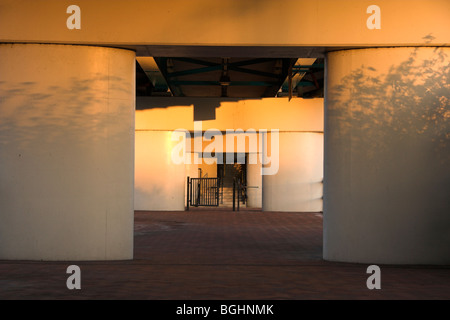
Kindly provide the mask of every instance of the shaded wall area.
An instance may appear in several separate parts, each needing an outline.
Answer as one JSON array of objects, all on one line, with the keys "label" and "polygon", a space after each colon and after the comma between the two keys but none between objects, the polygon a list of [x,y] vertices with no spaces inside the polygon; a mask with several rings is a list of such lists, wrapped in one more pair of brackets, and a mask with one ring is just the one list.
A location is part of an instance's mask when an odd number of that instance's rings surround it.
[{"label": "shaded wall area", "polygon": [[387,263],[449,263],[450,259],[450,150],[450,90],[449,81],[450,69],[449,48],[418,48],[366,49],[334,52],[328,54],[328,89],[326,97],[325,149],[324,228],[324,257],[330,260]]},{"label": "shaded wall area", "polygon": [[11,45],[1,44],[0,52],[0,259],[47,260],[102,260],[131,259],[133,255],[133,199],[135,79],[135,53],[128,50],[84,46],[15,44]]}]

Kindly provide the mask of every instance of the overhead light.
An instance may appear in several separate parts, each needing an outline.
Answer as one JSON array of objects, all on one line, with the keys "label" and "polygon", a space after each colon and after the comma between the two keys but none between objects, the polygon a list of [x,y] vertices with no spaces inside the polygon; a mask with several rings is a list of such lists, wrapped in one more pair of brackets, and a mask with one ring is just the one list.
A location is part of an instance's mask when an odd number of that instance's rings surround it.
[{"label": "overhead light", "polygon": [[220,85],[225,86],[229,86],[231,82],[231,80],[228,74],[222,73],[222,74],[219,80]]}]

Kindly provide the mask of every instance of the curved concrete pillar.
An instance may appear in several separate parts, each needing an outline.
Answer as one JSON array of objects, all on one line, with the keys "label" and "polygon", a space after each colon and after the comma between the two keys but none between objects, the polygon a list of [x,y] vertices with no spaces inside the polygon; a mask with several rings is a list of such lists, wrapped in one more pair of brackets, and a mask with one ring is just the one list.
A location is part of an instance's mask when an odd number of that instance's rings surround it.
[{"label": "curved concrete pillar", "polygon": [[104,260],[131,259],[133,255],[133,185],[134,155],[135,55],[133,51],[101,47],[61,45],[21,44],[1,44],[0,50],[0,259],[47,260]]},{"label": "curved concrete pillar", "polygon": [[273,175],[263,175],[262,182],[262,201],[263,211],[322,212],[322,191],[323,169],[323,133],[291,132],[281,132],[279,135],[279,169],[277,173]]},{"label": "curved concrete pillar", "polygon": [[179,142],[172,139],[172,131],[136,131],[136,160],[135,164],[136,168],[135,183],[135,210],[152,210],[185,211],[185,187],[186,171],[184,163],[175,164],[172,158],[172,152]]},{"label": "curved concrete pillar", "polygon": [[421,47],[417,48],[385,48],[337,51],[328,54],[325,129],[325,158],[324,219],[324,258],[328,260],[367,263],[417,264],[450,264],[450,203],[449,199],[450,181],[450,112],[448,75],[450,70],[450,48]]}]

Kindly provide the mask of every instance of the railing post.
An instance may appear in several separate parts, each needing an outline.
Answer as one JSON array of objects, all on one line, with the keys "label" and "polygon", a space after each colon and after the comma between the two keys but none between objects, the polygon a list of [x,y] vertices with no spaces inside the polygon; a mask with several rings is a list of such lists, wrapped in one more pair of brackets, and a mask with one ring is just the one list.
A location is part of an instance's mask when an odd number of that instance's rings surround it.
[{"label": "railing post", "polygon": [[219,190],[220,192],[219,187],[220,185],[219,178],[216,178],[216,202],[215,202],[217,207],[218,206],[219,206],[220,195]]},{"label": "railing post", "polygon": [[220,204],[223,204],[223,178],[220,178],[219,182],[220,184]]},{"label": "railing post", "polygon": [[240,179],[237,179],[237,211],[241,210],[240,209],[240,193],[241,192],[240,185]]},{"label": "railing post", "polygon": [[199,177],[197,184],[196,204],[195,205],[197,208],[200,204],[201,198],[201,190],[202,192],[201,187],[202,187],[201,180]]},{"label": "railing post", "polygon": [[193,179],[190,179],[189,192],[189,197],[190,205],[192,206],[193,193],[192,180]]},{"label": "railing post", "polygon": [[233,178],[233,211],[235,211],[235,196],[236,182],[236,178]]},{"label": "railing post", "polygon": [[188,212],[189,210],[189,203],[190,199],[189,201],[190,191],[189,193],[190,189],[189,187],[190,183],[190,179],[188,175],[187,180],[187,194],[186,199],[187,199],[186,203],[187,201],[186,206]]}]

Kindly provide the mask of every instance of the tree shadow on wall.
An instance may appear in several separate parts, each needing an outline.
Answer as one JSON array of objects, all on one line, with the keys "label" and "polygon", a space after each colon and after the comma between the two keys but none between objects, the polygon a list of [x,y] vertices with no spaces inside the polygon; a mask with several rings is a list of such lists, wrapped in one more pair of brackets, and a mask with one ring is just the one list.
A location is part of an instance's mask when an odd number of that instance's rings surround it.
[{"label": "tree shadow on wall", "polygon": [[[382,72],[373,66],[383,58],[388,59],[390,55],[373,53],[377,62],[356,67],[327,90],[325,136],[325,188],[324,207],[328,210],[327,225],[338,224],[346,219],[359,226],[346,235],[375,255],[378,251],[382,260],[388,257],[393,247],[399,256],[391,256],[391,260],[406,264],[409,259],[419,261],[445,263],[450,261],[450,163],[450,66],[447,48],[418,47],[414,49],[394,49],[393,53],[408,50],[409,54],[402,60],[393,57],[391,65]],[[324,229],[330,239],[334,236],[332,228]],[[332,212],[340,213],[333,217]]]},{"label": "tree shadow on wall", "polygon": [[[377,241],[377,246],[386,248],[394,246],[419,257],[441,257],[446,261],[450,261],[448,247],[450,243],[450,193],[450,63],[444,48],[415,48],[405,60],[394,64],[383,73],[369,65],[357,67],[328,90],[326,104],[327,121],[325,129],[325,143],[329,153],[325,160],[326,202],[328,207],[334,206],[343,212],[357,212],[358,216],[351,216],[361,227],[361,234],[357,235],[359,241],[364,241],[369,251]],[[377,226],[382,223],[387,227],[379,230],[380,237],[371,238],[363,232],[372,226]],[[405,235],[401,240],[397,234]],[[420,248],[416,248],[417,243],[421,243]]]},{"label": "tree shadow on wall", "polygon": [[26,149],[31,146],[42,146],[48,150],[62,146],[72,145],[80,150],[86,147],[89,152],[89,147],[94,142],[103,143],[106,136],[113,146],[115,141],[123,139],[124,131],[122,123],[133,119],[134,108],[133,99],[134,92],[132,86],[124,79],[106,74],[98,73],[87,79],[71,78],[66,85],[49,84],[47,87],[31,81],[14,82],[3,84],[0,90],[0,146],[14,146],[16,150]]}]

